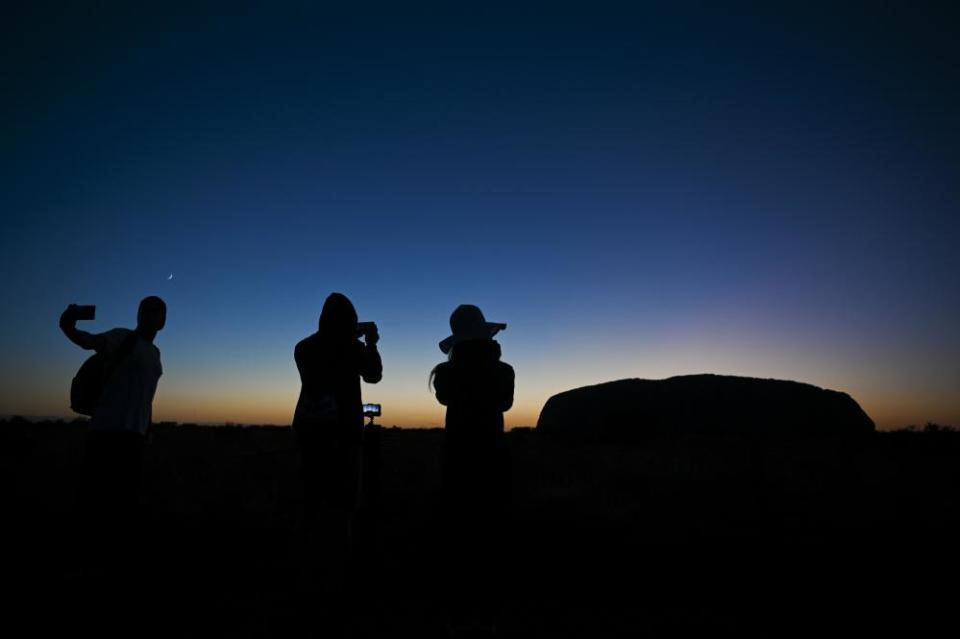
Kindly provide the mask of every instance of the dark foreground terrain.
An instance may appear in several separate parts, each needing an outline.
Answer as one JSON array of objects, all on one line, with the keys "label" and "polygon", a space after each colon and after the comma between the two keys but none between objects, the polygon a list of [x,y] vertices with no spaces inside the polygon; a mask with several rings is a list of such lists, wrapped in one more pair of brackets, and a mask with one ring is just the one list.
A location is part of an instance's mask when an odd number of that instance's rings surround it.
[{"label": "dark foreground terrain", "polygon": [[[956,621],[960,500],[960,433],[930,429],[876,434],[859,440],[666,438],[631,445],[558,443],[525,429],[509,433],[515,472],[515,514],[509,541],[499,635],[523,637],[753,635],[904,633],[909,636],[954,634]],[[145,454],[139,556],[131,558],[136,578],[128,585],[141,606],[128,636],[201,637],[307,637],[307,626],[323,637],[322,604],[305,595],[300,580],[299,467],[288,428],[159,426]],[[84,435],[82,424],[0,422],[0,476],[4,497],[6,637],[78,634],[91,611],[111,608],[78,575],[82,533],[75,505]],[[382,431],[381,506],[364,513],[364,555],[356,565],[355,636],[444,636],[436,501],[442,431],[387,430]]]}]

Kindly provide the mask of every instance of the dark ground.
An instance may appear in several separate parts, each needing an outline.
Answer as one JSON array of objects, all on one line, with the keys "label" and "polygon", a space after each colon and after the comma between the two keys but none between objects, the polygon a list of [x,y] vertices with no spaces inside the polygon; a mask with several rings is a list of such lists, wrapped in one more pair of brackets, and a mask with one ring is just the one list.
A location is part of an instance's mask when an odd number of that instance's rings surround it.
[{"label": "dark ground", "polygon": [[[909,636],[954,634],[956,622],[960,507],[960,432],[882,432],[861,441],[666,439],[628,446],[597,444],[575,446],[542,439],[532,430],[509,433],[515,473],[515,508],[502,591],[501,636],[526,637],[744,635],[904,633]],[[160,426],[146,452],[141,507],[140,555],[130,559],[136,579],[128,585],[141,607],[129,636],[198,637],[306,637],[304,620],[316,620],[322,607],[303,594],[300,581],[299,470],[290,430],[282,428]],[[6,604],[5,620],[29,629],[6,636],[37,636],[79,632],[85,613],[110,607],[78,575],[82,534],[76,504],[84,429],[79,424],[0,422],[0,477],[4,498]],[[435,514],[442,431],[405,431],[383,430],[380,509],[366,511],[365,553],[357,567],[356,636],[444,636],[438,531]]]}]

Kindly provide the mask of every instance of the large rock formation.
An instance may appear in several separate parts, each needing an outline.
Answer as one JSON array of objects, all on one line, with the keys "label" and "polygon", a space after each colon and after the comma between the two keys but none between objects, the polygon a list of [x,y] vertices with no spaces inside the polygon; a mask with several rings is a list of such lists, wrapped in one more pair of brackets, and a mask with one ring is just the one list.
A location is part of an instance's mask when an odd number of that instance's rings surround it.
[{"label": "large rock formation", "polygon": [[552,396],[546,403],[538,419],[537,430],[545,434],[576,440],[615,441],[636,441],[667,434],[831,435],[858,436],[874,432],[874,422],[848,394],[802,383],[778,380],[704,374],[672,377],[662,380],[627,379],[574,389]]}]

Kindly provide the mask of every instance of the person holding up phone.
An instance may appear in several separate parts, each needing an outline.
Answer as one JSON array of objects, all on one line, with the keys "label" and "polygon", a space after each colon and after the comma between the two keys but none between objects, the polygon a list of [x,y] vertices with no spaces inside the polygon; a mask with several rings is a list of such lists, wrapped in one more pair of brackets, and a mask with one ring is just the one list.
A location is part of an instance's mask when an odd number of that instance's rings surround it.
[{"label": "person holding up phone", "polygon": [[95,398],[95,406],[85,442],[81,508],[90,537],[85,548],[84,571],[88,578],[102,579],[104,584],[123,590],[115,576],[123,567],[135,563],[129,555],[136,550],[135,526],[144,437],[151,423],[153,401],[162,369],[159,349],[153,343],[158,332],[165,326],[166,305],[160,297],[150,296],[139,302],[136,329],[117,328],[101,333],[90,333],[76,328],[77,320],[94,320],[95,307],[70,304],[60,317],[60,328],[69,340],[86,350],[94,350],[108,361],[99,398]]}]

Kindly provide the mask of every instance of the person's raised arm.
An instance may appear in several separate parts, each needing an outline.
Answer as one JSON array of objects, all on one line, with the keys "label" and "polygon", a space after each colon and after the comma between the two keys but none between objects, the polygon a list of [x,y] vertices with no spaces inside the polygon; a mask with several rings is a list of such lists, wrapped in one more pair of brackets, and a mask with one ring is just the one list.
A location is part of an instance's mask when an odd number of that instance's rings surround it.
[{"label": "person's raised arm", "polygon": [[515,374],[513,368],[507,364],[503,363],[500,377],[498,401],[500,410],[505,412],[511,408],[513,403]]},{"label": "person's raised arm", "polygon": [[382,360],[376,346],[379,340],[379,334],[374,326],[373,330],[364,335],[366,344],[361,346],[360,371],[363,380],[368,383],[378,383],[382,378]]},{"label": "person's raised arm", "polygon": [[305,343],[306,340],[302,340],[296,344],[294,351],[294,360],[302,380],[304,376],[304,370],[306,366]]},{"label": "person's raised arm", "polygon": [[61,330],[63,331],[67,338],[85,350],[92,350],[101,351],[104,347],[104,341],[101,335],[93,334],[77,329],[76,305],[71,303],[62,314],[59,322]]}]

